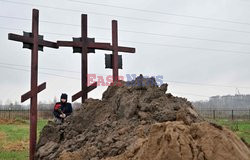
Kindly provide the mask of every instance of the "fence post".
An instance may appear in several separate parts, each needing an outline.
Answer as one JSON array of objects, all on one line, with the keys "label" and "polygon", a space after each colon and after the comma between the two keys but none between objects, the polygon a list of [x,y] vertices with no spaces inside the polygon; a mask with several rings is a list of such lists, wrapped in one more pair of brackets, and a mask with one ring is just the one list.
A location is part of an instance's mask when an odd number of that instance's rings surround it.
[{"label": "fence post", "polygon": [[250,119],[250,108],[249,110],[249,121]]},{"label": "fence post", "polygon": [[213,118],[215,121],[215,110],[213,110]]},{"label": "fence post", "polygon": [[232,120],[234,120],[234,110],[232,110]]},{"label": "fence post", "polygon": [[10,116],[11,108],[9,108],[9,118],[10,120]]}]

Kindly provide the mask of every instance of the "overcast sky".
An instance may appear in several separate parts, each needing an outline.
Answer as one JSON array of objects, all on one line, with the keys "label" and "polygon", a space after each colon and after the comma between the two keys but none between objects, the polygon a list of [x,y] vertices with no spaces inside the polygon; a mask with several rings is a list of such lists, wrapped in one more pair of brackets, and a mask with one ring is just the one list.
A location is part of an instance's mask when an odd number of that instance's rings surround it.
[{"label": "overcast sky", "polygon": [[[123,70],[120,70],[120,75],[132,74],[152,76],[163,75],[165,83],[169,84],[169,92],[175,95],[185,97],[190,101],[207,100],[209,96],[235,94],[237,89],[243,94],[250,94],[250,76],[249,72],[250,64],[250,1],[246,0],[125,0],[94,0],[90,1],[84,0],[27,0],[23,1],[11,0],[0,0],[0,100],[4,103],[9,100],[20,102],[20,96],[30,90],[30,50],[22,49],[22,43],[8,40],[8,33],[22,34],[22,31],[31,32],[31,15],[33,7],[40,10],[40,34],[44,35],[44,39],[52,41],[61,40],[70,40],[74,37],[80,37],[80,26],[81,14],[88,14],[88,37],[95,37],[98,42],[111,42],[111,23],[113,19],[118,20],[119,34],[119,44],[136,48],[136,54],[121,53],[123,57]],[[45,48],[43,52],[39,52],[39,84],[47,81],[47,89],[39,94],[39,101],[52,101],[55,96],[58,98],[62,92],[68,93],[70,97],[80,90],[80,54],[73,54],[71,48],[64,48],[56,49]],[[89,54],[89,73],[101,75],[111,75],[112,71],[104,66],[104,54],[111,53],[106,51],[98,51],[94,54]],[[99,87],[88,95],[93,98],[101,98],[102,94],[106,87]],[[101,29],[99,27],[108,29]]]}]

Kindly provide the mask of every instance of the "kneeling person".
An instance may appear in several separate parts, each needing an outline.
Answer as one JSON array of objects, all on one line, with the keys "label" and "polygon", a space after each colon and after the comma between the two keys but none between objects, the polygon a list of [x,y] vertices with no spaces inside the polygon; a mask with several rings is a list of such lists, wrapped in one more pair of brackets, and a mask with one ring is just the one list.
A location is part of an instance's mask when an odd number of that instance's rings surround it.
[{"label": "kneeling person", "polygon": [[62,94],[61,97],[61,101],[56,103],[54,107],[54,109],[53,113],[55,117],[55,122],[58,124],[60,124],[64,122],[64,118],[65,118],[71,114],[72,112],[72,107],[71,103],[67,103],[67,94]]}]

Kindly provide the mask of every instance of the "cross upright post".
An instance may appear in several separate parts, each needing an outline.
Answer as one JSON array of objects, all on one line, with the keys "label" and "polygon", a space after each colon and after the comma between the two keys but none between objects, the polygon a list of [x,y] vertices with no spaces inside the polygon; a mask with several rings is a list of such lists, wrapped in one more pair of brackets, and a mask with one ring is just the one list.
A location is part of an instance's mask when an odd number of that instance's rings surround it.
[{"label": "cross upright post", "polygon": [[[119,57],[118,53],[118,52],[135,53],[135,48],[126,47],[120,46],[118,44],[118,24],[116,20],[112,20],[112,47],[111,45],[110,49],[113,53],[111,57],[107,57],[107,59],[111,58],[111,64],[108,64],[108,67],[106,65],[106,68],[110,68],[113,70],[113,82],[115,82],[119,81],[119,69],[122,69],[122,65],[119,63],[123,63],[121,61],[122,61],[121,56]],[[120,62],[119,59],[119,58],[120,58]]]},{"label": "cross upright post", "polygon": [[23,48],[26,48],[31,49],[31,90],[23,95],[21,97],[21,102],[23,102],[29,99],[30,99],[30,105],[31,103],[30,110],[30,140],[29,149],[30,147],[29,158],[30,160],[34,160],[35,158],[36,141],[37,137],[37,94],[46,88],[46,84],[45,82],[38,86],[37,87],[38,79],[38,50],[43,51],[44,46],[52,48],[58,48],[57,44],[53,42],[43,40],[43,36],[39,36],[39,12],[37,9],[33,9],[32,16],[32,33],[30,33],[24,32],[24,35],[18,35],[10,33],[8,35],[8,39],[11,40],[16,41],[23,42]]},{"label": "cross upright post", "polygon": [[[87,89],[88,88],[87,83],[88,66],[88,62],[87,55],[88,51],[87,44],[88,39],[87,30],[87,17],[86,15],[82,15],[81,20],[81,26],[82,24],[81,33],[82,46],[81,63],[81,71],[82,87],[82,91],[85,91],[83,92],[82,93],[82,102],[84,102],[84,100],[88,98],[87,95],[88,94]],[[76,99],[80,96],[76,97],[73,98]]]},{"label": "cross upright post", "polygon": [[113,79],[114,83],[115,81],[119,81],[118,80],[119,76],[118,78],[119,73],[117,72],[119,72],[118,67],[118,27],[117,22],[118,21],[114,20],[112,22],[112,38],[113,54],[112,60],[113,68]]}]

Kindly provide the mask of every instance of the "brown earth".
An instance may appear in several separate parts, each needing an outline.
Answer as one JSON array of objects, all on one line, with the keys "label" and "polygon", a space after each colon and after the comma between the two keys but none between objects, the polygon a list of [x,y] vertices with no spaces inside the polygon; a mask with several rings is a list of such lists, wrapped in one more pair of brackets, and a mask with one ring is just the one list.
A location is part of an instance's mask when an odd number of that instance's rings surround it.
[{"label": "brown earth", "polygon": [[248,160],[250,156],[250,151],[246,145],[232,132],[220,126],[206,122],[195,111],[190,102],[183,98],[174,97],[170,94],[164,94],[167,90],[168,85],[164,84],[158,87],[154,78],[146,79],[141,76],[134,81],[130,82],[123,82],[109,87],[103,94],[102,100],[89,99],[84,103],[82,107],[74,111],[73,115],[67,118],[64,124],[58,126],[52,122],[45,126],[41,133],[37,147],[36,158],[46,160],[53,159],[66,160],[70,159],[83,160],[129,160],[127,159],[136,160],[184,160],[188,159],[199,160],[208,160],[235,159]]},{"label": "brown earth", "polygon": [[27,151],[29,147],[28,148],[29,144],[29,141],[14,141],[16,142],[11,142],[7,144],[6,143],[3,147],[3,150],[8,151],[13,151],[11,152],[20,151]]},{"label": "brown earth", "polygon": [[6,136],[5,132],[1,132],[0,130],[0,139],[1,141],[6,138]]},{"label": "brown earth", "polygon": [[20,119],[2,119],[1,117],[0,122],[0,124],[17,124],[15,125],[27,124],[27,121]]},{"label": "brown earth", "polygon": [[5,132],[0,132],[0,149],[4,151],[24,151],[28,150],[29,142],[27,141],[21,141],[23,140],[18,141],[10,142],[12,141],[7,141],[7,136]]},{"label": "brown earth", "polygon": [[248,160],[250,156],[249,148],[232,132],[224,128],[220,129],[215,127],[207,122],[195,123],[191,124],[190,126],[186,125],[182,122],[176,122],[170,122],[160,123],[152,125],[149,135],[145,137],[138,138],[136,142],[128,148],[126,152],[121,155],[115,157],[109,158],[104,159],[107,160],[150,160],[182,160],[180,159],[187,160]]}]

